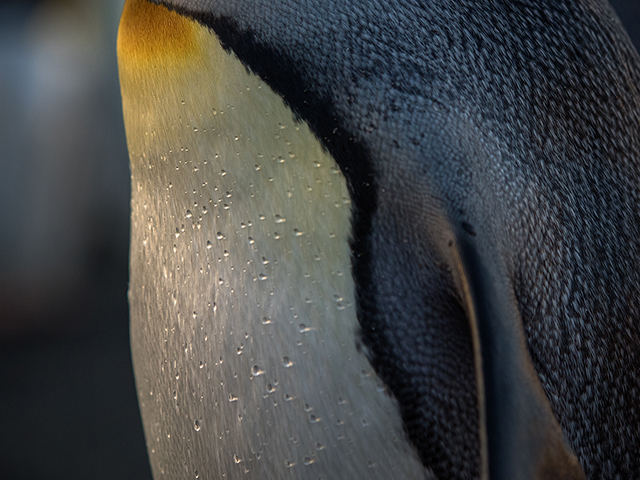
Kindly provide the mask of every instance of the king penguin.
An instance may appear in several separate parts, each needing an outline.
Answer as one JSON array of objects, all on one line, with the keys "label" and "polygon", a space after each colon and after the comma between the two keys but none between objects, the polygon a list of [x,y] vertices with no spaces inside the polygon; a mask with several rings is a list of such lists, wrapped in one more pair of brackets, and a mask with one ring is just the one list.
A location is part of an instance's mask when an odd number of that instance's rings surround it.
[{"label": "king penguin", "polygon": [[119,27],[118,54],[125,124],[132,171],[130,290],[132,356],[149,455],[155,479],[467,479],[634,479],[640,471],[640,176],[640,59],[610,6],[603,0],[425,0],[127,0]]}]

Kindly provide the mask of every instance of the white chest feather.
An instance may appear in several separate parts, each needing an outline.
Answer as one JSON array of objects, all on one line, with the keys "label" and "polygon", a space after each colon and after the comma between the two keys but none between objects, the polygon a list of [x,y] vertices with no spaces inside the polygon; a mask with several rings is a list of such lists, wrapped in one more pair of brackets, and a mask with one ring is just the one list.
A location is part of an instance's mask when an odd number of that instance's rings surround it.
[{"label": "white chest feather", "polygon": [[[119,54],[124,110],[132,173],[131,283],[130,288],[132,348],[138,391],[155,478],[310,478],[425,478],[424,469],[404,438],[401,421],[393,400],[387,395],[364,355],[355,350],[357,325],[349,246],[350,204],[345,178],[306,125],[296,122],[280,97],[223,49],[212,32],[162,8],[129,1],[121,25]],[[128,38],[136,28],[136,45]]]}]

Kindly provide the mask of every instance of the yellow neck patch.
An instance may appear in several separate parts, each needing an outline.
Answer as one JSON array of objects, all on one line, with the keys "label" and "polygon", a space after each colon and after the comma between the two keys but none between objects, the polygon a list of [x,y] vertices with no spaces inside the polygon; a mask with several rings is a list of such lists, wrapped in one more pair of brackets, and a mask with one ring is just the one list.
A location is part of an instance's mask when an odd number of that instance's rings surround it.
[{"label": "yellow neck patch", "polygon": [[202,54],[202,45],[199,41],[198,34],[200,29],[196,23],[183,17],[163,6],[156,5],[144,0],[131,0],[126,2],[121,19],[117,44],[118,56],[121,62],[120,68],[148,68],[149,64],[182,64]]}]

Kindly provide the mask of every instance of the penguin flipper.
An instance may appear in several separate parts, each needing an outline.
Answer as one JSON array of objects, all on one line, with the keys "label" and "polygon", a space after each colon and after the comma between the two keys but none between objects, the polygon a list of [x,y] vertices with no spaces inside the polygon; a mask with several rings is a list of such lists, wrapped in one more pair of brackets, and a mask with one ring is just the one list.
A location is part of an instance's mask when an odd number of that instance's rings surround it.
[{"label": "penguin flipper", "polygon": [[492,249],[478,241],[478,237],[463,232],[457,237],[463,273],[463,291],[473,339],[480,418],[481,457],[483,478],[497,479],[584,479],[585,475],[554,416],[530,357],[515,297],[497,255],[488,254]]}]

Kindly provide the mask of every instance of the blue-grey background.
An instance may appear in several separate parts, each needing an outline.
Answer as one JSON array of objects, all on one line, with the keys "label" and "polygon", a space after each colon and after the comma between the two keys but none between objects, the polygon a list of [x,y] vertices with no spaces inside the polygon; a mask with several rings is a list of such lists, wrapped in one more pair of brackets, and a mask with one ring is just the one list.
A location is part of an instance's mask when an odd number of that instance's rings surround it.
[{"label": "blue-grey background", "polygon": [[[128,342],[127,277],[129,174],[118,86],[115,46],[118,19],[124,0],[0,0],[0,480],[149,479],[150,475],[133,381]],[[640,0],[614,0],[613,4],[636,46],[640,47]]]}]

